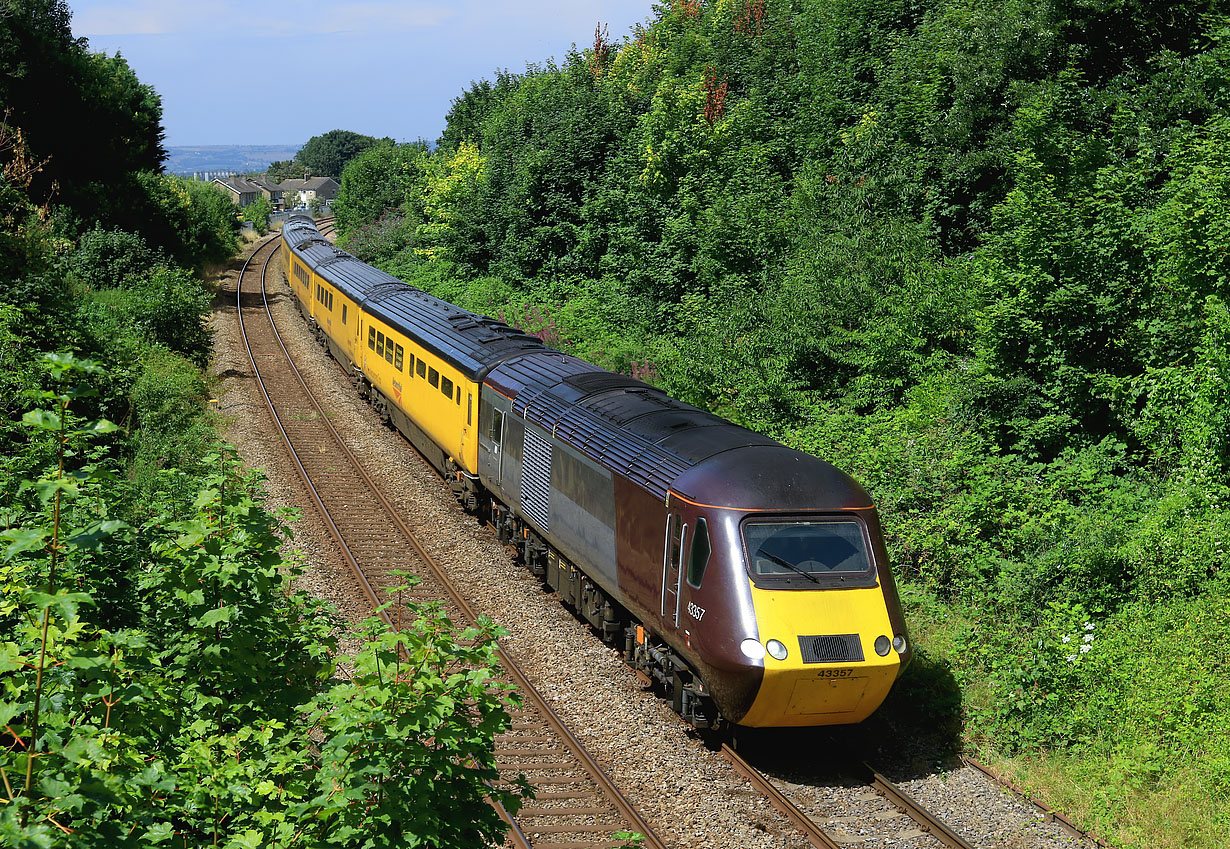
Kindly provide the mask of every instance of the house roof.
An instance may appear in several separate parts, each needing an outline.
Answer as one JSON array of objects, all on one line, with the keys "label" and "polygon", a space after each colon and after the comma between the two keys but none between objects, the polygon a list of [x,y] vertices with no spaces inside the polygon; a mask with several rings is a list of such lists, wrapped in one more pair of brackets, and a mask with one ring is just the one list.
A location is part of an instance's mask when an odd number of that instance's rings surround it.
[{"label": "house roof", "polygon": [[241,194],[255,193],[260,191],[260,186],[245,179],[240,177],[231,177],[226,179],[220,178],[215,178],[212,182],[220,185],[236,194]]},{"label": "house roof", "polygon": [[284,190],[279,184],[263,176],[256,176],[249,180],[250,183],[260,188],[270,192],[280,192]]},{"label": "house roof", "polygon": [[284,191],[318,191],[323,187],[330,184],[336,189],[338,186],[337,182],[330,177],[313,177],[305,180],[301,179],[288,179],[279,184],[279,188]]}]

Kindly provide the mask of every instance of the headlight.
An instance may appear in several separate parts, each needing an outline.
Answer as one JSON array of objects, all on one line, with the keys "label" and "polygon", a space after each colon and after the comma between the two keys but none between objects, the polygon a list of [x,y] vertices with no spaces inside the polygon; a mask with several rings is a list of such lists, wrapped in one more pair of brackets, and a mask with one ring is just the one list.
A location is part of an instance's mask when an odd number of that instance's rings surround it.
[{"label": "headlight", "polygon": [[740,645],[740,649],[743,654],[750,659],[755,660],[760,660],[764,658],[765,654],[765,647],[756,639],[749,638],[742,641]]},{"label": "headlight", "polygon": [[885,634],[877,637],[874,643],[874,647],[877,654],[882,657],[886,656],[890,652],[891,644],[889,638]]},{"label": "headlight", "polygon": [[786,659],[788,652],[786,646],[778,640],[772,639],[766,643],[767,653],[777,660],[781,661]]},{"label": "headlight", "polygon": [[899,654],[904,653],[907,647],[907,639],[902,635],[896,635],[892,642],[893,647]]}]

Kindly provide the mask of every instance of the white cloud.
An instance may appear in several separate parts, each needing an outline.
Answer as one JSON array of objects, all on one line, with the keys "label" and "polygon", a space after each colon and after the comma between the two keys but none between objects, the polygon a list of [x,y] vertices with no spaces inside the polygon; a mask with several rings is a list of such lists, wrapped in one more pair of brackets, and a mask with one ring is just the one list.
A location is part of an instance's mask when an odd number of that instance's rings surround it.
[{"label": "white cloud", "polygon": [[281,37],[324,35],[341,32],[362,33],[386,33],[435,28],[456,14],[448,6],[435,3],[408,3],[389,0],[331,3],[315,0],[289,5],[258,5],[238,0],[216,0],[209,2],[180,3],[163,0],[81,0],[74,4],[73,34],[89,37],[124,35],[205,34]]}]

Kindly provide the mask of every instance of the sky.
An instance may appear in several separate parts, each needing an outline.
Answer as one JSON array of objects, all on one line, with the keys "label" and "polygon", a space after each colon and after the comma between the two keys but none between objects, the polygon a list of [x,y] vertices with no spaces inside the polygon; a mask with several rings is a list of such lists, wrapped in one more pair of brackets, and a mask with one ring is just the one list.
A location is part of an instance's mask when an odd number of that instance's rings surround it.
[{"label": "sky", "polygon": [[492,77],[497,69],[522,72],[528,64],[563,58],[572,45],[590,46],[597,22],[607,24],[612,41],[621,38],[652,15],[652,0],[524,0],[514,3],[474,0],[427,2],[384,0],[301,0],[279,3],[226,0],[69,0],[74,35],[88,37],[91,51],[122,54],[143,84],[152,85],[161,94],[166,146],[299,144],[335,128],[404,141],[439,138],[452,100],[477,80]]}]

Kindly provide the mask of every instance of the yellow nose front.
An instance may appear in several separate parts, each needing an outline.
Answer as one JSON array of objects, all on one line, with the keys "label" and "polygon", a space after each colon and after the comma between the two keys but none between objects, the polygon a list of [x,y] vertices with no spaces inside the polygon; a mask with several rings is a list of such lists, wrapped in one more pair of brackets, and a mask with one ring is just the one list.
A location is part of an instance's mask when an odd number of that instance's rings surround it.
[{"label": "yellow nose front", "polygon": [[878,587],[846,590],[761,590],[752,585],[751,590],[761,641],[777,640],[787,649],[784,659],[766,656],[763,680],[753,704],[738,724],[755,727],[800,726],[858,723],[867,717],[882,703],[899,671],[900,661],[895,650],[880,658],[873,648],[877,636],[893,637],[882,593]]}]

